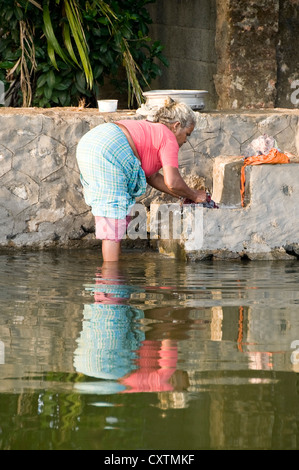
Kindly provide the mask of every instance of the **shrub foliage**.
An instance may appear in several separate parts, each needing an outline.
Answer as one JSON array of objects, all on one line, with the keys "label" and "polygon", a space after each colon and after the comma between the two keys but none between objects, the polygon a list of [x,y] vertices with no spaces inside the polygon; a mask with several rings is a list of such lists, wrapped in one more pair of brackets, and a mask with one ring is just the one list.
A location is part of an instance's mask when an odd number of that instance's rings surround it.
[{"label": "shrub foliage", "polygon": [[152,80],[161,73],[160,64],[167,65],[160,42],[153,42],[148,35],[148,25],[152,22],[145,5],[155,0],[15,0],[0,0],[0,80],[5,83],[6,101],[10,106],[34,106],[38,107],[69,106],[77,106],[80,101],[85,101],[85,105],[95,106],[104,83],[108,83],[127,96],[128,107],[142,103],[142,90],[149,86]]}]

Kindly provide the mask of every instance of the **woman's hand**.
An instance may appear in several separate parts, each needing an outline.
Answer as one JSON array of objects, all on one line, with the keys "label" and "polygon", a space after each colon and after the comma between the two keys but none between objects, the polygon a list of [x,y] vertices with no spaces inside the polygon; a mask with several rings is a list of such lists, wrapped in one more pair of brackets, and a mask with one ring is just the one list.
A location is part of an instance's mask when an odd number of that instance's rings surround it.
[{"label": "woman's hand", "polygon": [[202,203],[206,202],[206,196],[207,198],[206,191],[204,190],[194,190],[195,194],[196,192],[194,202],[197,203]]}]

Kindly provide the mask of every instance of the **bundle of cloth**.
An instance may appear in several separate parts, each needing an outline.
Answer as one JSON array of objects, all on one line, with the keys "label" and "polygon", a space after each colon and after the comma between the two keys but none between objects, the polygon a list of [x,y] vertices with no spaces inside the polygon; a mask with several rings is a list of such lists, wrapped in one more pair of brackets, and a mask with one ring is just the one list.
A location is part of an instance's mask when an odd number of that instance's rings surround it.
[{"label": "bundle of cloth", "polygon": [[[206,192],[206,202],[202,203],[195,203],[198,205],[208,208],[218,209],[219,207],[212,199],[210,193]],[[195,204],[192,200],[185,198],[182,202],[183,205],[188,204]]]},{"label": "bundle of cloth", "polygon": [[241,169],[241,179],[240,186],[241,202],[243,208],[245,205],[245,168],[249,165],[274,164],[283,164],[290,163],[290,159],[288,155],[283,152],[278,148],[277,143],[274,137],[263,134],[257,138],[252,141],[249,146],[245,149],[244,156],[244,161],[243,165]]}]

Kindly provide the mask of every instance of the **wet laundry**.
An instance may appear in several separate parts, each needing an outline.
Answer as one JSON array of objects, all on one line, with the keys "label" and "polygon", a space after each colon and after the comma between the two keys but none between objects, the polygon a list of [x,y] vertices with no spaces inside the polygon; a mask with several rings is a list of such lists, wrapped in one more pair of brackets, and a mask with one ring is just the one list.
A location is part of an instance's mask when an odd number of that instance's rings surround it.
[{"label": "wet laundry", "polygon": [[244,156],[244,161],[243,165],[241,169],[241,180],[240,184],[241,202],[243,208],[245,204],[244,200],[245,196],[245,170],[246,166],[250,165],[271,164],[281,164],[290,163],[290,160],[288,156],[277,148],[277,144],[274,138],[265,134],[250,142],[252,143],[245,149]]},{"label": "wet laundry", "polygon": [[[207,191],[206,196],[206,202],[202,203],[196,203],[196,206],[197,205],[204,206],[202,207],[209,208],[218,209],[219,207],[211,198],[211,196]],[[192,200],[185,198],[182,202],[183,205],[195,204]]]}]

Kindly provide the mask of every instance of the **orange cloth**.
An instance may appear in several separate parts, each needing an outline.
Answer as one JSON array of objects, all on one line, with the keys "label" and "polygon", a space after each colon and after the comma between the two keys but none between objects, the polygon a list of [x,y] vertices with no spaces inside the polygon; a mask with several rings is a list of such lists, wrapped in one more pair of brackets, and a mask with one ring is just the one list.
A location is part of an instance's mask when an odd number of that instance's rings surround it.
[{"label": "orange cloth", "polygon": [[240,189],[242,206],[244,206],[245,186],[245,170],[246,166],[250,165],[269,164],[281,164],[290,163],[289,157],[275,148],[272,148],[268,154],[264,155],[259,155],[248,157],[244,160],[244,163],[241,170],[241,187]]}]

